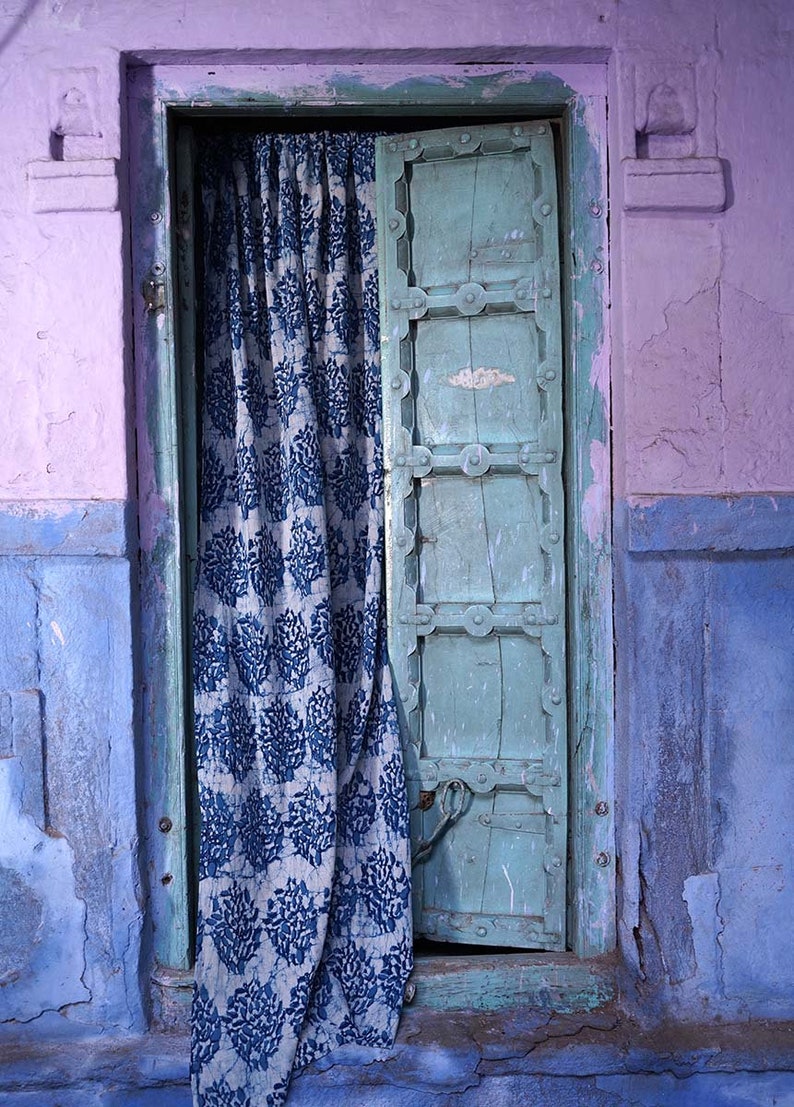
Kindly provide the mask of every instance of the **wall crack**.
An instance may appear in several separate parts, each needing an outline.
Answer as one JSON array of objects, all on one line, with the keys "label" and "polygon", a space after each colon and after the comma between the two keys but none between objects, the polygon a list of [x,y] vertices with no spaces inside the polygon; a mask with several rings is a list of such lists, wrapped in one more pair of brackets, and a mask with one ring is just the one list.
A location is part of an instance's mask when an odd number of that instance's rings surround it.
[{"label": "wall crack", "polygon": [[645,338],[639,347],[634,347],[634,353],[638,355],[644,353],[648,346],[669,332],[670,326],[670,316],[673,311],[690,305],[699,297],[719,290],[720,277],[717,277],[709,284],[700,287],[690,296],[684,299],[674,299],[669,301],[663,310],[663,314],[665,322],[664,327]]}]

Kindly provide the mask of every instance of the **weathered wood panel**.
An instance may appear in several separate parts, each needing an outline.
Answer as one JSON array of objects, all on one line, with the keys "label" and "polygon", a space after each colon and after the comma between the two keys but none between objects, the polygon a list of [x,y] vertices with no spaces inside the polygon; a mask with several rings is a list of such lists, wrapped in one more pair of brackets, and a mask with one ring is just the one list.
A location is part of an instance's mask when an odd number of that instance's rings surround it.
[{"label": "weathered wood panel", "polygon": [[567,794],[566,746],[564,509],[562,479],[562,348],[555,164],[551,126],[543,120],[412,133],[380,140],[378,167],[386,459],[391,656],[406,715],[405,745],[416,838],[435,841],[431,851],[420,847],[414,871],[415,921],[418,933],[448,941],[542,949],[564,949]]}]

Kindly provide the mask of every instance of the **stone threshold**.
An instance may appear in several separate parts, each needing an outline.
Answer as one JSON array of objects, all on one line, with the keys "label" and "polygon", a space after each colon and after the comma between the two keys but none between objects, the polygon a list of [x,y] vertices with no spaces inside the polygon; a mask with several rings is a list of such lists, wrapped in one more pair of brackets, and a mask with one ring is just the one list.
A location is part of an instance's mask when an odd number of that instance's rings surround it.
[{"label": "stone threshold", "polygon": [[[581,1016],[524,1010],[509,1013],[406,1011],[394,1049],[388,1052],[347,1046],[307,1069],[293,1086],[297,1089],[396,1087],[429,1093],[462,1093],[481,1084],[513,1077],[581,1078],[586,1077],[668,1074],[678,1079],[717,1073],[789,1073],[794,1089],[794,1024],[761,1020],[742,1024],[680,1025],[642,1029],[607,1007]],[[85,1097],[80,1103],[123,1103],[126,1093],[152,1091],[139,1102],[155,1104],[154,1091],[189,1087],[189,1041],[184,1034],[153,1033],[138,1036],[52,1039],[47,1042],[0,1037],[0,1104],[54,1104],[52,1092],[72,1089]]]}]

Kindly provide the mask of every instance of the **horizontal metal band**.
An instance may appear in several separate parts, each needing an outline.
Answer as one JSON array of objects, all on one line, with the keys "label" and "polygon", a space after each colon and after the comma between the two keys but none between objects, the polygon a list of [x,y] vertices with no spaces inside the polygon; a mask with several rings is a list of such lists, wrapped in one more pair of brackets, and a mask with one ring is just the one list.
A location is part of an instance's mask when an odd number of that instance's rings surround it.
[{"label": "horizontal metal band", "polygon": [[529,811],[520,811],[510,812],[498,811],[498,812],[480,814],[477,821],[484,827],[493,830],[503,830],[513,832],[524,832],[542,834],[546,833],[545,820],[548,814],[544,811],[533,812]]},{"label": "horizontal metal band", "polygon": [[475,637],[483,637],[491,633],[518,633],[535,634],[540,627],[558,625],[559,617],[556,613],[543,610],[540,604],[480,604],[468,605],[448,603],[440,603],[432,605],[416,605],[415,611],[400,611],[397,618],[400,625],[414,625],[418,635],[428,635],[437,630],[463,632]]},{"label": "horizontal metal band", "polygon": [[388,302],[392,312],[407,312],[409,320],[418,320],[428,315],[455,314],[465,317],[481,314],[490,308],[509,309],[520,312],[536,312],[539,299],[551,301],[556,290],[552,283],[539,284],[531,278],[525,277],[515,281],[500,281],[486,286],[476,282],[468,282],[455,286],[432,289],[408,287],[402,296],[395,296]]},{"label": "horizontal metal band", "polygon": [[423,908],[419,931],[437,939],[466,940],[475,944],[514,945],[533,945],[539,948],[553,948],[561,942],[560,933],[546,931],[543,918],[536,916],[500,916],[482,913],[467,913]]},{"label": "horizontal metal band", "polygon": [[440,160],[453,157],[469,155],[478,151],[484,154],[495,154],[530,148],[533,136],[544,136],[548,130],[547,123],[522,122],[514,124],[506,123],[501,127],[490,124],[486,130],[477,126],[467,126],[401,136],[388,143],[389,152],[402,154],[406,161],[427,160]]},{"label": "horizontal metal band", "polygon": [[546,771],[541,760],[498,759],[494,760],[463,758],[450,758],[436,759],[420,758],[417,764],[408,766],[406,773],[409,782],[419,783],[424,790],[431,790],[439,784],[451,779],[460,779],[475,793],[486,794],[498,788],[548,788],[561,786],[560,773]]},{"label": "horizontal metal band", "polygon": [[[520,472],[535,476],[541,466],[553,464],[559,460],[559,452],[554,449],[541,447],[536,443],[522,445],[517,448],[505,450],[493,449],[478,443],[464,445],[457,453],[436,451],[421,445],[399,450],[393,456],[392,465],[394,469],[411,470],[413,478],[421,478],[432,472],[443,474],[460,472],[469,477],[480,477],[492,468],[508,472]],[[545,380],[548,375],[549,370],[544,375]]]}]

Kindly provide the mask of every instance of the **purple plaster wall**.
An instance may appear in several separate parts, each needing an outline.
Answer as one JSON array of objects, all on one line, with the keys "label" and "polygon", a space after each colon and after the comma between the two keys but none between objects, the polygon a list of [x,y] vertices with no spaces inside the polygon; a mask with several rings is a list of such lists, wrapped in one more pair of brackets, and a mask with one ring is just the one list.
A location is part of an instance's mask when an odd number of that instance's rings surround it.
[{"label": "purple plaster wall", "polygon": [[[540,56],[606,58],[610,73],[613,306],[614,482],[618,493],[785,491],[794,487],[794,461],[786,443],[792,416],[794,335],[790,306],[794,229],[786,214],[794,168],[794,149],[785,141],[794,102],[791,4],[782,0],[752,6],[737,0],[602,0],[578,0],[574,3],[388,4],[336,0],[267,7],[245,0],[227,4],[147,1],[133,6],[110,0],[20,1],[4,5],[0,26],[5,45],[0,62],[3,101],[13,109],[0,139],[1,306],[8,401],[0,414],[0,497],[7,499],[125,498],[130,470],[125,402],[122,213],[84,210],[43,211],[55,186],[43,181],[54,132],[65,127],[63,96],[74,88],[83,99],[89,135],[66,143],[66,154],[94,162],[121,157],[120,55],[188,57],[190,53],[247,50],[335,51],[341,60],[394,49],[422,52],[466,48],[467,61]],[[657,135],[651,154],[724,158],[729,206],[725,212],[624,211],[624,161],[638,153],[633,134],[642,126],[649,86],[661,82],[673,86],[684,109],[685,136]]]}]

